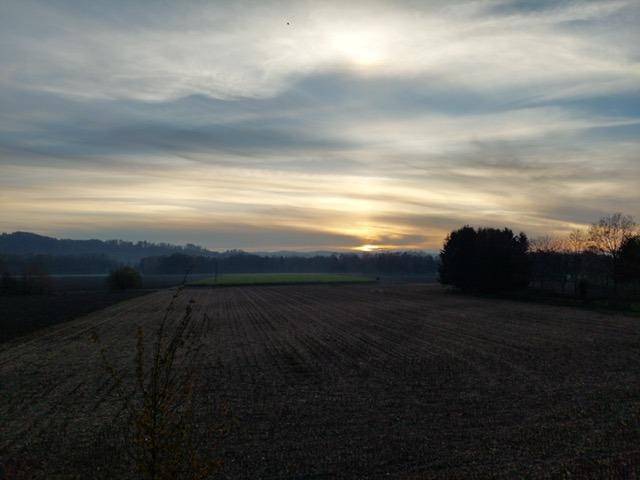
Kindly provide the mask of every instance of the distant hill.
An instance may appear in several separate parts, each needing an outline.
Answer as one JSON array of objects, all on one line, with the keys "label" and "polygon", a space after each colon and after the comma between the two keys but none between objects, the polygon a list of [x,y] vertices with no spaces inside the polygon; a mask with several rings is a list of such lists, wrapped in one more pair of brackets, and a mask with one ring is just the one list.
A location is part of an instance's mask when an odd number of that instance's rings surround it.
[{"label": "distant hill", "polygon": [[298,257],[307,258],[319,256],[329,256],[334,255],[341,252],[325,251],[298,251],[281,250],[277,251],[252,251],[251,254],[267,257]]},{"label": "distant hill", "polygon": [[182,246],[164,243],[153,243],[145,241],[134,242],[119,240],[83,240],[59,239],[28,232],[0,233],[0,273],[4,271],[17,275],[35,266],[51,274],[82,274],[107,273],[122,264],[131,264],[146,274],[205,273],[220,271],[231,273],[283,272],[289,273],[314,272],[389,274],[422,274],[434,272],[437,266],[435,258],[420,251],[404,252],[381,251],[368,253],[315,251],[311,252],[278,251],[274,252],[247,252],[240,250],[229,250],[222,252],[215,252],[193,244]]},{"label": "distant hill", "polygon": [[145,257],[167,255],[178,253],[203,256],[213,256],[217,254],[199,246],[191,244],[181,246],[164,243],[153,243],[145,241],[132,242],[120,240],[109,240],[105,241],[96,239],[86,240],[59,239],[28,232],[15,232],[0,234],[0,254],[11,255],[42,255],[69,256],[104,255],[121,262],[136,263]]},{"label": "distant hill", "polygon": [[[106,257],[117,262],[131,264],[138,263],[142,258],[166,256],[178,253],[195,256],[224,258],[241,254],[248,254],[265,257],[305,258],[322,257],[327,257],[351,252],[313,251],[294,251],[282,250],[278,251],[246,252],[239,250],[230,250],[223,252],[215,252],[194,244],[180,245],[165,243],[155,243],[146,241],[102,240],[94,239],[84,240],[60,239],[29,232],[0,233],[0,255],[13,255],[22,256],[45,255],[56,257],[80,257],[99,256]],[[407,253],[432,255],[437,258],[438,253],[424,250],[415,250]],[[386,253],[401,253],[401,251],[386,251]]]},{"label": "distant hill", "polygon": [[[277,251],[252,251],[249,253],[256,255],[267,257],[300,257],[305,258],[320,257],[344,254],[351,254],[356,253],[352,250],[332,251],[321,250],[315,251],[298,251],[281,250]],[[439,255],[439,251],[435,250],[422,250],[414,249],[410,250],[394,249],[382,249],[369,252],[371,254],[380,253],[408,253],[421,255],[430,255],[436,257]],[[365,252],[356,252],[362,255]]]}]

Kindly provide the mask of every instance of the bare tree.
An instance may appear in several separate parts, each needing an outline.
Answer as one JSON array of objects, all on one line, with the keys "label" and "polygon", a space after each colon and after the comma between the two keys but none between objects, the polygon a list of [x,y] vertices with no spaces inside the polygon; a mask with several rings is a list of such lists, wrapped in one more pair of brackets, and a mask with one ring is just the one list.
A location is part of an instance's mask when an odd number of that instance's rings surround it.
[{"label": "bare tree", "polygon": [[631,216],[616,213],[612,215],[603,217],[596,223],[592,224],[589,230],[589,239],[593,246],[599,251],[607,255],[611,256],[614,261],[618,257],[620,249],[624,242],[633,236],[636,230],[637,225]]},{"label": "bare tree", "polygon": [[573,286],[574,294],[577,295],[579,291],[581,282],[583,275],[584,264],[583,253],[590,247],[589,236],[588,232],[582,229],[574,229],[565,240],[565,250],[570,256],[570,261],[568,262],[569,274],[573,282]]},{"label": "bare tree", "polygon": [[561,239],[555,237],[547,236],[543,236],[533,239],[530,243],[530,251],[537,253],[557,253],[563,250],[563,243]]},{"label": "bare tree", "polygon": [[584,230],[580,229],[576,229],[570,233],[565,241],[566,249],[569,253],[576,254],[581,253],[588,248],[589,244],[589,237],[588,233]]},{"label": "bare tree", "polygon": [[[533,269],[534,277],[539,283],[540,288],[545,288],[545,283],[548,279],[552,283],[558,280],[557,269],[558,254],[563,250],[562,240],[556,237],[548,236],[541,236],[531,240],[529,250],[533,255]],[[561,280],[562,289],[564,292],[564,281]]]},{"label": "bare tree", "polygon": [[592,224],[589,230],[589,239],[593,248],[607,256],[610,259],[608,269],[608,276],[613,280],[614,296],[617,296],[618,284],[614,271],[619,259],[621,248],[626,241],[635,235],[637,225],[632,217],[621,213],[615,213],[612,215],[603,217],[596,223]]}]

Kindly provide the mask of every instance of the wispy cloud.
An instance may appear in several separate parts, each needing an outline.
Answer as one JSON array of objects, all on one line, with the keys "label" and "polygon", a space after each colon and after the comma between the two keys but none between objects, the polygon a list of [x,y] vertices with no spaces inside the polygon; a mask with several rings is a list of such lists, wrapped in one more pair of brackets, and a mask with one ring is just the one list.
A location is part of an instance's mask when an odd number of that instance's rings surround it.
[{"label": "wispy cloud", "polygon": [[640,87],[640,6],[633,1],[354,2],[185,2],[161,5],[151,2],[20,1],[8,2],[0,20],[0,193],[2,230],[25,229],[72,235],[148,237],[174,241],[197,241],[218,248],[351,248],[363,242],[410,248],[436,248],[448,230],[460,224],[508,224],[532,233],[562,232],[616,209],[640,216]]}]

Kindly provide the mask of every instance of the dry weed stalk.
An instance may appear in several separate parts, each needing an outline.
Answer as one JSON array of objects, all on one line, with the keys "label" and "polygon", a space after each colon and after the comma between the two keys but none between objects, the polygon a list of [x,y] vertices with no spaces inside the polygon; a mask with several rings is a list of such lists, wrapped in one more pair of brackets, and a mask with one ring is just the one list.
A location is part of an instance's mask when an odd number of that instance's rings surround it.
[{"label": "dry weed stalk", "polygon": [[[103,365],[114,384],[116,394],[123,406],[122,410],[127,416],[124,442],[126,451],[140,478],[146,480],[184,479],[195,480],[210,478],[219,467],[221,462],[205,459],[201,454],[201,442],[196,441],[199,434],[195,417],[195,400],[194,391],[202,345],[201,338],[209,321],[205,313],[199,321],[195,321],[193,315],[193,300],[189,301],[180,320],[174,323],[169,320],[184,287],[179,287],[175,292],[156,330],[150,360],[146,354],[147,342],[143,328],[138,326],[135,358],[135,383],[132,389],[126,386],[122,375],[109,360],[105,348],[101,347],[100,352]],[[222,428],[208,429],[219,436],[224,433]],[[93,333],[93,341],[99,342],[97,334]]]}]

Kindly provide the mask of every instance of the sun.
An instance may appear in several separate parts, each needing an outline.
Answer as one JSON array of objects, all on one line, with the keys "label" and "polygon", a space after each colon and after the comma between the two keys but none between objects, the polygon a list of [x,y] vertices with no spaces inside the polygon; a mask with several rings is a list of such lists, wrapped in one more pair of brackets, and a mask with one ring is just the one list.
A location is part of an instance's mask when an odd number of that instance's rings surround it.
[{"label": "sun", "polygon": [[341,31],[331,33],[331,43],[335,52],[344,59],[351,63],[361,66],[373,66],[382,63],[386,57],[381,41],[381,37],[370,31]]},{"label": "sun", "polygon": [[371,244],[366,244],[359,246],[354,249],[362,252],[371,252],[379,250],[381,250],[383,247],[379,245]]}]

